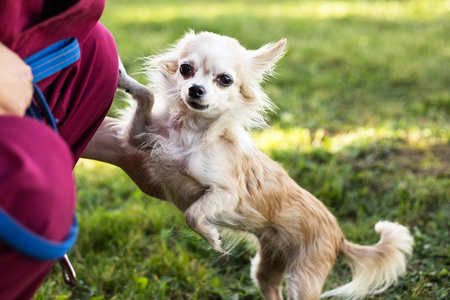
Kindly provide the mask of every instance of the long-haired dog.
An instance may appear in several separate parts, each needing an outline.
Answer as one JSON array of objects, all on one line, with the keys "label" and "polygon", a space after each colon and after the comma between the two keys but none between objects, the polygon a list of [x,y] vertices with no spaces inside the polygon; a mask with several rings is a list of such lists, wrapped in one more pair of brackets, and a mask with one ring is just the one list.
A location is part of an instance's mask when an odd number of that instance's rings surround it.
[{"label": "long-haired dog", "polygon": [[350,265],[353,275],[352,282],[325,293],[321,297],[340,296],[356,299],[370,293],[378,293],[389,287],[406,268],[406,255],[411,254],[413,241],[408,229],[398,224],[385,221],[376,224],[375,229],[381,236],[380,242],[372,246],[356,245],[346,240],[335,218],[317,198],[296,184],[282,167],[258,150],[254,144],[250,132],[253,128],[265,126],[265,112],[273,106],[259,84],[271,73],[275,64],[285,53],[286,40],[264,46],[257,50],[247,50],[232,38],[206,32],[199,33],[189,32],[166,53],[151,58],[149,71],[155,94],[128,76],[122,68],[119,86],[129,92],[138,103],[129,125],[126,138],[130,144],[148,153],[146,170],[152,170],[151,179],[163,187],[166,198],[184,212],[187,225],[201,236],[217,251],[222,251],[219,227],[225,227],[253,234],[259,243],[258,252],[252,263],[252,275],[265,299],[282,299],[281,284],[285,279],[289,299],[318,299],[327,276],[335,263],[336,256],[342,256]]}]

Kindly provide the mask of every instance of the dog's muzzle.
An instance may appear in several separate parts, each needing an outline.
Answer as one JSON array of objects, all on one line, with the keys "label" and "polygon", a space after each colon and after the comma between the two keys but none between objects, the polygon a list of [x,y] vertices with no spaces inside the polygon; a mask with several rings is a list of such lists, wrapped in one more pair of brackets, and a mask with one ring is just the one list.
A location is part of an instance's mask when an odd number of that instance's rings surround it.
[{"label": "dog's muzzle", "polygon": [[205,88],[202,86],[201,86],[194,84],[189,89],[189,96],[194,99],[198,99],[202,97],[206,92]]},{"label": "dog's muzzle", "polygon": [[188,105],[192,108],[196,110],[203,110],[208,109],[209,105],[201,103],[203,97],[206,93],[206,91],[204,87],[195,84],[190,87],[188,91],[189,96],[189,100],[187,102]]}]

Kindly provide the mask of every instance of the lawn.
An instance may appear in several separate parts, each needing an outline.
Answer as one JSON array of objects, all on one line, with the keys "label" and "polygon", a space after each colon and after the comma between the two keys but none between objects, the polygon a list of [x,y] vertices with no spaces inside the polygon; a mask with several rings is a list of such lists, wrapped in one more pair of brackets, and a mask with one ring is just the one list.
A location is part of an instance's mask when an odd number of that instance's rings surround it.
[{"label": "lawn", "polygon": [[[254,133],[255,141],[265,153],[282,164],[295,180],[322,200],[338,219],[348,240],[364,244],[374,243],[379,239],[372,227],[379,220],[399,221],[409,227],[415,239],[414,253],[408,267],[408,273],[386,292],[369,299],[448,299],[450,295],[450,120],[450,0],[358,1],[275,1],[263,0],[241,1],[192,1],[108,0],[102,21],[115,37],[124,65],[142,81],[140,58],[161,52],[178,39],[189,29],[211,31],[237,38],[246,48],[255,49],[266,43],[285,37],[288,41],[288,51],[277,67],[277,76],[263,85],[278,109],[270,115],[271,128]],[[78,274],[80,284],[73,290],[62,283],[59,267],[55,267],[37,295],[39,299],[261,299],[249,276],[249,260],[255,252],[243,243],[238,245],[226,262],[185,225],[183,216],[172,205],[146,196],[116,167],[82,159],[75,169],[78,185],[78,214],[81,225],[79,241],[69,255]],[[350,271],[340,258],[325,284],[325,290],[350,281]]]}]

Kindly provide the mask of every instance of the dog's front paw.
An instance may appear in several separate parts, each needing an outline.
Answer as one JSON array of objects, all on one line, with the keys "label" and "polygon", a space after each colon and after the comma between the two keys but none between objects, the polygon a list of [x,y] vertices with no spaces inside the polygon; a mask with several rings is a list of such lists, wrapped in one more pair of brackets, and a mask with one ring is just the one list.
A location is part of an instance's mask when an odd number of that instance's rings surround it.
[{"label": "dog's front paw", "polygon": [[[127,93],[131,95],[135,100],[139,102],[146,103],[153,106],[154,96],[151,90],[138,82],[133,78],[128,75],[121,61],[119,59],[119,73],[118,88],[123,90]],[[145,109],[146,112],[150,110]]]},{"label": "dog's front paw", "polygon": [[148,88],[138,82],[133,78],[128,75],[125,68],[120,60],[119,61],[119,73],[118,88],[123,90],[128,93],[134,97],[136,96],[140,96],[146,93],[151,93],[148,89]]},{"label": "dog's front paw", "polygon": [[221,252],[223,253],[224,251],[222,247],[222,238],[217,230],[217,229],[214,230],[218,233],[211,238],[212,239],[207,239],[207,241],[215,251]]},{"label": "dog's front paw", "polygon": [[216,226],[208,221],[204,218],[199,218],[191,213],[187,210],[185,216],[186,222],[189,227],[196,232],[206,240],[211,246],[215,250],[219,252],[224,252],[221,245],[222,243],[222,238]]},{"label": "dog's front paw", "polygon": [[129,92],[129,83],[128,76],[124,67],[122,63],[119,58],[119,73],[118,88],[121,89],[126,90],[124,91]]}]

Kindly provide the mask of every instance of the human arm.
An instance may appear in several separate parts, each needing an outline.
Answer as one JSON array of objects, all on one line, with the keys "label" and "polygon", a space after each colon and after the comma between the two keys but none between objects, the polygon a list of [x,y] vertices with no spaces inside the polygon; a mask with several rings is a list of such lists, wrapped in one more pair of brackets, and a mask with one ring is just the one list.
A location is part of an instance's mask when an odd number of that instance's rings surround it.
[{"label": "human arm", "polygon": [[164,199],[164,194],[160,185],[156,183],[152,175],[152,170],[145,166],[145,159],[148,154],[133,147],[121,138],[117,127],[111,126],[118,121],[114,118],[106,117],[81,156],[84,158],[96,160],[108,163],[120,167],[136,184],[143,192],[149,195],[160,199]]},{"label": "human arm", "polygon": [[33,76],[30,68],[16,53],[12,51],[2,43],[0,41],[0,115],[9,115],[24,116],[26,109],[31,103],[33,92],[33,85],[32,87]]}]

